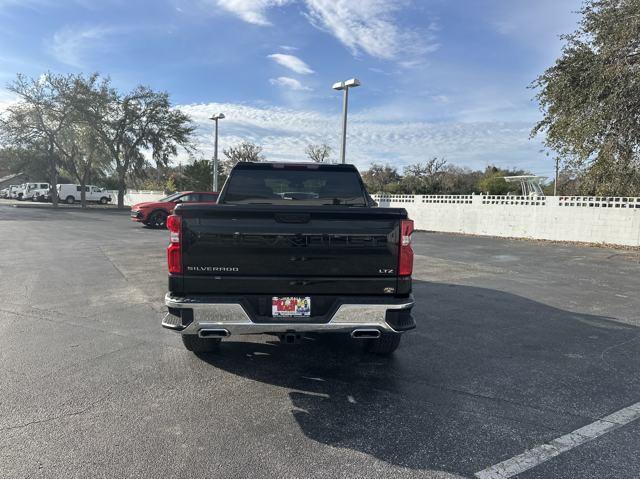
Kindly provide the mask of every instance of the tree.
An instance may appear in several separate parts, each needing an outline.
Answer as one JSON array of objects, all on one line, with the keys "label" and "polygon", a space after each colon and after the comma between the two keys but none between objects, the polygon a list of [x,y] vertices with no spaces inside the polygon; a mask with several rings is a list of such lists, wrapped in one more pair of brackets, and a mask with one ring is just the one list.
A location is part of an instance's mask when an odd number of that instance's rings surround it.
[{"label": "tree", "polygon": [[167,180],[164,187],[165,191],[171,194],[177,191],[177,188],[175,178],[172,176],[167,179]]},{"label": "tree", "polygon": [[95,175],[110,163],[108,150],[92,127],[92,117],[87,114],[90,104],[106,93],[100,82],[99,76],[95,74],[88,77],[81,75],[59,76],[51,75],[49,79],[55,91],[57,100],[69,114],[68,121],[58,132],[54,137],[55,145],[60,154],[62,167],[80,184],[80,198],[82,207],[86,208],[86,186],[90,176]]},{"label": "tree", "polygon": [[39,181],[48,177],[48,159],[46,153],[46,149],[41,145],[31,145],[29,148],[17,146],[10,146],[0,149],[0,170],[15,173],[24,173],[27,178]]},{"label": "tree", "polygon": [[446,160],[435,157],[424,163],[418,163],[405,167],[404,172],[404,176],[401,183],[403,190],[410,192],[412,194],[438,194],[442,192],[440,187],[441,171],[446,164]]},{"label": "tree", "polygon": [[[5,141],[9,144],[22,149],[35,149],[45,152],[48,165],[52,202],[55,208],[58,204],[57,190],[55,186],[58,182],[60,152],[57,147],[56,142],[62,130],[70,126],[73,106],[62,101],[57,87],[54,74],[46,73],[36,80],[19,74],[16,80],[8,86],[8,90],[16,94],[19,99],[18,103],[7,108],[4,116],[0,122],[0,130]],[[60,76],[68,81],[72,76]]]},{"label": "tree", "polygon": [[578,30],[563,37],[565,44],[560,58],[531,85],[539,90],[536,97],[544,117],[534,128],[531,134],[545,133],[545,145],[558,153],[569,168],[585,170],[582,192],[592,194],[634,196],[640,191],[640,123],[637,118],[640,107],[640,84],[637,80],[640,70],[640,0],[587,0],[580,12],[582,16]]},{"label": "tree", "polygon": [[305,152],[309,159],[315,162],[320,163],[328,162],[330,155],[332,151],[331,147],[324,143],[322,144],[310,144],[306,147]]},{"label": "tree", "polygon": [[504,178],[506,176],[520,176],[526,174],[526,172],[521,170],[503,170],[493,166],[488,166],[477,184],[480,192],[492,195],[503,195],[511,193],[521,193],[521,187],[519,183],[507,183]]},{"label": "tree", "polygon": [[[85,125],[76,125],[75,131],[70,133],[68,139],[71,147],[67,149],[61,148],[64,156],[61,162],[63,168],[72,175],[74,179],[80,186],[80,199],[82,208],[86,208],[86,186],[92,176],[97,176],[102,168],[109,163],[110,158],[104,145],[96,136],[94,132]],[[64,137],[60,142],[65,143]]]},{"label": "tree", "polygon": [[394,185],[399,185],[398,184],[401,178],[396,168],[391,166],[388,164],[384,165],[376,163],[372,163],[369,169],[362,173],[362,178],[369,192],[373,194],[385,192],[397,192],[397,186],[394,189]]},{"label": "tree", "polygon": [[[576,171],[565,167],[559,171],[558,177],[557,194],[560,196],[574,196],[579,195],[582,187],[582,183],[584,176],[583,172]],[[545,195],[554,195],[554,180],[543,188]]]},{"label": "tree", "polygon": [[110,86],[110,82],[107,78],[100,85],[99,89],[91,93],[93,100],[85,104],[90,125],[102,142],[112,159],[118,182],[118,207],[123,208],[128,175],[142,175],[147,161],[143,152],[151,150],[152,157],[158,166],[166,166],[172,156],[176,155],[180,146],[190,152],[194,150],[192,143],[192,137],[195,130],[190,118],[179,110],[172,108],[168,93],[154,91],[147,87],[139,86],[129,93],[122,95]]},{"label": "tree", "polygon": [[180,189],[184,190],[207,191],[211,189],[212,185],[212,171],[211,162],[206,160],[196,160],[192,163],[184,167],[182,176],[179,182]]},{"label": "tree", "polygon": [[468,195],[479,191],[478,182],[482,176],[482,172],[478,171],[474,171],[468,168],[463,168],[452,165],[445,165],[440,174],[440,185],[442,194],[457,194]]},{"label": "tree", "polygon": [[239,144],[223,150],[223,153],[226,158],[222,163],[222,173],[227,176],[229,172],[238,162],[259,162],[264,161],[265,157],[262,153],[263,149],[262,147],[248,141],[244,141]]}]

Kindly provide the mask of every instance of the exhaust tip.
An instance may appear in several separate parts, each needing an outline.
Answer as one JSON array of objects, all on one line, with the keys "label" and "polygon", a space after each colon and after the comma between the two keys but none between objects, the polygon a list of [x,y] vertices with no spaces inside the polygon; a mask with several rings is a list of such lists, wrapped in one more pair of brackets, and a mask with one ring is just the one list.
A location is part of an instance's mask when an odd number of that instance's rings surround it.
[{"label": "exhaust tip", "polygon": [[200,329],[198,332],[198,336],[201,338],[219,338],[231,336],[230,335],[229,331],[225,329]]},{"label": "exhaust tip", "polygon": [[376,329],[356,329],[351,332],[351,337],[355,339],[375,339],[380,338],[381,334],[380,330]]}]

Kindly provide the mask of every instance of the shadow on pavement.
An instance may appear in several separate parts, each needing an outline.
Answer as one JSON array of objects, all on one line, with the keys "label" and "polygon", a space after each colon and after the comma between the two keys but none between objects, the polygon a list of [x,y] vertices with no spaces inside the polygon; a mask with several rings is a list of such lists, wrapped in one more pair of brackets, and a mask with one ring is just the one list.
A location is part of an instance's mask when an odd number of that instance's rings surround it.
[{"label": "shadow on pavement", "polygon": [[360,451],[392,464],[420,470],[431,469],[470,474],[572,430],[638,400],[640,394],[639,360],[638,329],[606,318],[569,312],[512,294],[483,288],[415,281],[414,288],[418,302],[414,311],[418,329],[406,334],[398,351],[388,359],[363,353],[361,345],[347,338],[319,338],[296,346],[230,340],[222,343],[219,353],[199,357],[217,368],[249,379],[288,388],[293,414],[304,434],[318,443]]}]

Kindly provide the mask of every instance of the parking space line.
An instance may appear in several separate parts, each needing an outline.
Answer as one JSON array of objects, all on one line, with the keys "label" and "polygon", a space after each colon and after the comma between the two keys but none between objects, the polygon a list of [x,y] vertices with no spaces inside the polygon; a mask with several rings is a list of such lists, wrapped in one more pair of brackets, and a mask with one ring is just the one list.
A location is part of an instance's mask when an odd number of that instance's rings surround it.
[{"label": "parking space line", "polygon": [[550,442],[536,447],[518,455],[480,471],[474,475],[479,479],[507,479],[535,467],[548,460],[585,443],[589,442],[603,435],[640,418],[640,402],[639,402],[611,414],[570,433],[557,438]]}]

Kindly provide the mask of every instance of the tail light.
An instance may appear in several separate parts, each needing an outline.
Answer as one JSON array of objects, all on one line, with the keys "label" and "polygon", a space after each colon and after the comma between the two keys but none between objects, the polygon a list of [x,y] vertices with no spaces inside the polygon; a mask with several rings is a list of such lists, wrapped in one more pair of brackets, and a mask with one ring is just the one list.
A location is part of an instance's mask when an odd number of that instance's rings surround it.
[{"label": "tail light", "polygon": [[167,219],[167,227],[170,232],[170,244],[167,250],[167,256],[169,273],[174,274],[182,274],[182,261],[181,238],[181,217],[176,215],[170,215]]},{"label": "tail light", "polygon": [[414,255],[411,244],[411,236],[414,230],[414,224],[413,220],[408,219],[401,221],[400,230],[399,253],[399,276],[407,276],[412,274]]}]

